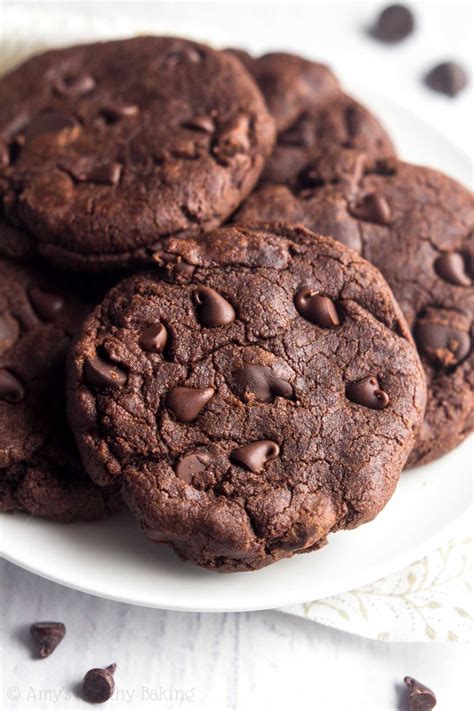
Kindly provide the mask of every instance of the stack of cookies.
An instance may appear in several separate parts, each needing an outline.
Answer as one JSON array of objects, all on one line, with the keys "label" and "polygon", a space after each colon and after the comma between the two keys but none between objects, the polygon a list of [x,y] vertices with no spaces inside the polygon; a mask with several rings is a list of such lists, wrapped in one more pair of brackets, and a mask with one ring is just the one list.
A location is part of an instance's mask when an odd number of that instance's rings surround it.
[{"label": "stack of cookies", "polygon": [[330,532],[352,528],[374,518],[390,499],[404,467],[427,463],[454,448],[473,430],[474,366],[471,345],[474,304],[474,200],[465,188],[437,172],[398,161],[392,142],[378,120],[346,93],[328,67],[278,52],[256,59],[239,50],[219,51],[179,38],[142,37],[48,52],[32,59],[0,81],[0,506],[3,511],[22,511],[60,521],[89,520],[106,516],[127,504],[150,540],[168,543],[184,558],[221,572],[257,569],[291,555],[321,548]]}]

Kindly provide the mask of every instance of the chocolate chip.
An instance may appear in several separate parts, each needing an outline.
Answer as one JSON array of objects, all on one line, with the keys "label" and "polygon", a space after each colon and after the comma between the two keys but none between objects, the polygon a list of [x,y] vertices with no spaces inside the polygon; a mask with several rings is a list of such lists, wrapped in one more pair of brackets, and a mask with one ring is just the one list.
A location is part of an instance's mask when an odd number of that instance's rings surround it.
[{"label": "chocolate chip", "polygon": [[175,472],[178,477],[188,483],[191,483],[194,475],[204,471],[208,464],[209,459],[206,454],[193,452],[183,457],[175,466]]},{"label": "chocolate chip", "polygon": [[142,349],[148,352],[157,353],[161,353],[165,348],[168,338],[167,330],[163,324],[159,322],[159,324],[145,328],[142,333],[139,340],[139,344]]},{"label": "chocolate chip", "polygon": [[6,167],[11,163],[10,147],[5,141],[4,139],[0,138],[0,165]]},{"label": "chocolate chip", "polygon": [[323,328],[333,328],[341,323],[334,303],[330,298],[316,293],[307,287],[300,290],[296,295],[294,300],[296,309],[301,316],[312,323]]},{"label": "chocolate chip", "polygon": [[404,677],[404,682],[408,688],[408,711],[431,711],[436,706],[437,700],[433,691],[411,677]]},{"label": "chocolate chip", "polygon": [[464,69],[456,63],[452,62],[445,62],[434,66],[426,75],[424,79],[425,84],[433,90],[447,95],[451,97],[455,96],[467,86],[468,78]]},{"label": "chocolate chip", "polygon": [[103,703],[110,699],[113,694],[115,686],[113,675],[116,669],[116,664],[112,664],[104,669],[96,668],[89,670],[83,678],[82,687],[82,694],[84,699],[90,703]]},{"label": "chocolate chip", "polygon": [[80,74],[78,75],[68,75],[62,79],[58,80],[55,85],[55,90],[59,95],[71,97],[88,93],[95,88],[96,83],[93,77],[88,74]]},{"label": "chocolate chip", "polygon": [[465,261],[463,255],[457,252],[443,254],[438,257],[434,264],[436,272],[441,278],[450,283],[460,286],[470,286],[472,282],[471,278],[467,274]]},{"label": "chocolate chip", "polygon": [[213,328],[225,325],[234,321],[236,317],[235,311],[232,305],[212,288],[201,286],[194,290],[192,295],[196,308],[196,313],[198,321],[204,326]]},{"label": "chocolate chip", "polygon": [[14,137],[23,132],[23,131],[27,125],[31,120],[30,116],[25,112],[21,112],[16,114],[14,118],[3,127],[2,133],[8,140],[12,140]]},{"label": "chocolate chip", "polygon": [[264,366],[251,364],[244,364],[243,366],[232,373],[232,377],[234,389],[241,398],[249,402],[253,399],[262,402],[272,402],[275,397],[291,398],[293,394],[293,388],[289,383],[275,376],[272,371],[268,366]]},{"label": "chocolate chip", "polygon": [[180,260],[175,263],[174,268],[174,273],[177,275],[188,276],[192,276],[196,268],[195,266],[188,263],[182,260]]},{"label": "chocolate chip", "polygon": [[139,106],[132,104],[128,105],[109,105],[102,107],[101,112],[107,123],[112,124],[126,118],[130,118],[139,115]]},{"label": "chocolate chip", "polygon": [[436,364],[446,367],[454,366],[464,359],[470,351],[471,341],[468,333],[460,330],[454,327],[432,322],[427,320],[421,319],[415,323],[414,332],[414,337],[419,350],[428,360]]},{"label": "chocolate chip", "polygon": [[250,149],[249,130],[249,120],[247,116],[237,116],[232,123],[219,132],[216,143],[213,148],[213,153],[220,158],[226,159],[231,158],[237,154],[246,152]]},{"label": "chocolate chip", "polygon": [[374,25],[371,29],[372,36],[386,43],[394,43],[403,40],[413,32],[415,26],[415,22],[413,14],[409,8],[400,4],[396,4],[387,7],[380,13]]},{"label": "chocolate chip", "polygon": [[167,394],[165,404],[168,409],[170,409],[178,421],[185,422],[192,422],[197,418],[201,411],[212,398],[215,393],[214,387],[200,388],[193,388],[177,386]]},{"label": "chocolate chip", "polygon": [[56,133],[68,129],[72,129],[78,125],[76,119],[69,114],[51,111],[36,115],[28,124],[21,133],[18,139],[21,143],[31,141],[41,135],[51,133]]},{"label": "chocolate chip", "polygon": [[60,295],[49,292],[37,286],[30,286],[28,290],[29,297],[33,308],[41,320],[48,322],[54,321],[62,311],[64,307],[64,300]]},{"label": "chocolate chip", "polygon": [[184,128],[189,128],[187,129],[202,131],[202,132],[212,134],[215,129],[215,125],[213,119],[209,116],[197,116],[193,117],[182,124]]},{"label": "chocolate chip", "polygon": [[256,441],[242,447],[232,450],[230,457],[231,461],[238,464],[255,473],[259,473],[263,469],[267,462],[274,460],[278,457],[280,450],[278,444],[270,440]]},{"label": "chocolate chip", "polygon": [[349,206],[349,212],[355,217],[359,219],[384,225],[390,224],[391,218],[391,209],[385,197],[376,193],[369,193],[363,197],[360,201],[353,205]]},{"label": "chocolate chip", "polygon": [[168,68],[172,68],[182,63],[186,62],[193,63],[197,63],[201,61],[201,56],[199,52],[195,49],[193,47],[175,51],[168,54],[164,61],[165,67]]},{"label": "chocolate chip", "polygon": [[196,268],[194,265],[188,263],[176,255],[158,250],[153,254],[152,259],[158,263],[161,266],[165,265],[166,270],[169,272],[174,272],[174,276],[192,276]]},{"label": "chocolate chip", "polygon": [[346,395],[348,399],[355,403],[372,409],[381,410],[387,407],[389,403],[389,396],[380,387],[377,377],[370,376],[359,381],[347,384],[346,389]]},{"label": "chocolate chip", "polygon": [[15,376],[5,369],[1,368],[0,371],[0,399],[10,403],[19,403],[24,397],[24,389],[21,383]]},{"label": "chocolate chip", "polygon": [[86,359],[84,366],[84,371],[87,381],[92,385],[100,389],[106,387],[122,385],[126,382],[127,376],[125,372],[115,365],[98,356]]},{"label": "chocolate chip", "polygon": [[117,185],[119,182],[121,176],[122,168],[121,164],[114,162],[100,164],[93,167],[85,173],[80,173],[74,175],[80,182],[91,182],[100,184]]},{"label": "chocolate chip", "polygon": [[38,622],[31,625],[30,630],[30,634],[38,644],[38,656],[41,658],[46,658],[52,653],[64,638],[66,631],[65,624],[58,622]]},{"label": "chocolate chip", "polygon": [[17,340],[19,333],[19,323],[7,312],[0,313],[0,345],[3,349],[7,344],[9,347]]}]

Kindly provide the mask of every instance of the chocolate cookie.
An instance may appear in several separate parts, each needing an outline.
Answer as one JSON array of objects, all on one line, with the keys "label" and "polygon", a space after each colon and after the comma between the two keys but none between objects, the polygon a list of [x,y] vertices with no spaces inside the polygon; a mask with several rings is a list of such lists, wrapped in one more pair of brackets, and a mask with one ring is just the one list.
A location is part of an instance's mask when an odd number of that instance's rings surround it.
[{"label": "chocolate cookie", "polygon": [[344,92],[335,76],[327,66],[288,53],[271,53],[255,59],[240,50],[226,50],[235,55],[255,78],[266,100],[277,127],[277,143],[263,173],[262,180],[273,183],[290,183],[311,160],[314,153],[335,146],[362,149],[375,158],[395,155],[395,151],[390,139],[378,120],[364,107]]},{"label": "chocolate cookie", "polygon": [[217,226],[235,209],[256,183],[274,143],[274,126],[263,99],[253,80],[234,58],[193,42],[175,38],[140,37],[133,39],[54,50],[31,59],[0,81],[0,149],[2,162],[0,186],[7,223],[29,229],[32,246],[53,262],[86,270],[98,269],[146,260],[163,236],[183,232],[196,233]]},{"label": "chocolate cookie", "polygon": [[424,423],[408,464],[412,466],[429,462],[455,447],[472,431],[474,423],[474,358],[472,347],[474,312],[474,202],[472,194],[458,183],[436,171],[393,160],[374,162],[361,153],[346,151],[338,156],[328,154],[308,167],[300,176],[297,187],[268,186],[254,192],[235,218],[240,222],[253,222],[257,220],[288,220],[333,237],[356,250],[380,269],[391,287],[413,332],[425,369],[428,385],[428,402]]},{"label": "chocolate cookie", "polygon": [[421,365],[405,322],[386,283],[374,267],[333,240],[316,236],[303,229],[281,225],[257,230],[228,227],[207,234],[200,241],[171,238],[160,260],[166,267],[164,282],[154,273],[134,276],[113,289],[87,320],[70,355],[68,380],[70,417],[84,463],[99,485],[121,479],[123,494],[150,539],[171,544],[181,556],[221,572],[256,569],[293,554],[322,547],[329,532],[356,526],[375,517],[392,495],[424,412],[425,386]]},{"label": "chocolate cookie", "polygon": [[105,489],[94,485],[84,471],[72,436],[67,428],[64,387],[66,351],[73,333],[78,327],[86,313],[84,305],[50,274],[41,275],[30,268],[24,268],[0,260],[0,511],[22,511],[60,521],[89,520],[102,517],[119,506],[120,497],[116,487]]}]

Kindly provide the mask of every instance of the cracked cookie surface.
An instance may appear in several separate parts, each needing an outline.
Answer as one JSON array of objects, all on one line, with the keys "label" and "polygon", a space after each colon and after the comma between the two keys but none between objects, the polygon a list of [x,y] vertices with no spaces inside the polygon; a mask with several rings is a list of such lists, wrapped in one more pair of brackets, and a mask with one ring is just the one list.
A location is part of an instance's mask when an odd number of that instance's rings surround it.
[{"label": "cracked cookie surface", "polygon": [[426,463],[453,449],[474,429],[474,356],[472,348],[474,312],[474,201],[472,194],[457,182],[432,169],[410,165],[394,159],[375,162],[362,153],[347,150],[327,154],[305,168],[295,185],[265,186],[252,194],[235,217],[237,222],[280,220],[303,224],[310,229],[337,239],[358,252],[380,269],[393,291],[411,328],[421,356],[427,378],[428,400],[424,422],[408,463],[412,466]]},{"label": "cracked cookie surface", "polygon": [[119,507],[120,497],[116,487],[109,489],[96,486],[85,473],[72,435],[67,428],[64,385],[66,352],[73,333],[89,310],[50,274],[19,266],[0,260],[0,510],[8,512],[21,511],[59,521],[89,520],[100,518]]},{"label": "cracked cookie surface", "polygon": [[193,42],[177,38],[140,37],[132,39],[49,51],[28,61],[0,81],[0,185],[7,225],[29,229],[31,247],[56,263],[88,271],[146,261],[163,236],[183,232],[195,233],[220,225],[252,189],[274,144],[274,125],[255,82],[234,58]]},{"label": "cracked cookie surface", "polygon": [[394,156],[395,150],[388,134],[377,118],[353,98],[344,92],[333,72],[326,66],[289,53],[270,53],[255,59],[241,50],[229,49],[230,53],[234,54],[254,77],[264,96],[277,128],[277,139],[275,147],[262,175],[262,182],[279,183],[292,182],[311,160],[316,152],[336,146],[365,150],[373,158]]},{"label": "cracked cookie surface", "polygon": [[256,229],[222,228],[195,240],[169,239],[164,253],[156,255],[163,272],[138,275],[118,284],[85,322],[81,334],[70,353],[68,377],[68,411],[85,466],[100,485],[120,479],[125,498],[150,539],[170,544],[181,556],[222,572],[257,569],[281,558],[323,546],[330,531],[354,527],[375,517],[391,496],[423,415],[426,391],[422,369],[406,324],[388,287],[376,269],[342,245],[299,228],[282,225]]}]

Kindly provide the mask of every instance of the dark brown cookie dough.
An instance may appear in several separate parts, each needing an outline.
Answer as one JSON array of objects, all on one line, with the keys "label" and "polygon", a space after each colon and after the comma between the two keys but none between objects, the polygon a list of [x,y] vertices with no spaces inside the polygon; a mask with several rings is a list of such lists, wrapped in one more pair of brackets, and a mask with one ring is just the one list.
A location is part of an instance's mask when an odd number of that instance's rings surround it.
[{"label": "dark brown cookie dough", "polygon": [[162,281],[155,272],[127,279],[112,291],[85,322],[81,334],[70,353],[68,383],[70,417],[83,460],[92,477],[101,485],[121,478],[124,496],[150,539],[168,543],[183,557],[218,571],[250,570],[323,545],[329,532],[358,525],[375,517],[391,496],[423,416],[426,391],[422,369],[405,321],[384,280],[373,266],[333,240],[313,235],[304,229],[281,225],[256,230],[225,227],[196,240],[170,239],[158,260],[165,267]]},{"label": "dark brown cookie dough", "polygon": [[428,402],[424,423],[409,462],[411,466],[429,462],[454,448],[472,431],[474,424],[474,355],[472,349],[474,311],[474,202],[472,194],[458,183],[434,170],[410,165],[393,159],[374,163],[361,153],[346,150],[339,155],[328,154],[308,167],[300,176],[296,187],[265,186],[250,197],[236,216],[237,222],[254,222],[258,220],[287,220],[335,238],[356,250],[380,269],[391,287],[413,332],[425,369],[428,385]]},{"label": "dark brown cookie dough", "polygon": [[0,511],[22,511],[60,521],[89,520],[101,517],[118,507],[120,499],[118,491],[100,488],[92,483],[83,468],[72,436],[67,428],[64,387],[66,353],[70,340],[86,313],[84,305],[50,274],[0,261]]},{"label": "dark brown cookie dough", "polygon": [[90,270],[147,260],[163,236],[184,232],[196,233],[220,225],[253,188],[273,147],[274,125],[255,82],[234,58],[193,42],[176,38],[141,37],[133,39],[49,51],[28,61],[0,81],[0,190],[8,223],[29,229],[32,246],[54,263]]},{"label": "dark brown cookie dough", "polygon": [[311,160],[314,153],[336,146],[362,149],[375,158],[390,156],[396,154],[391,140],[378,120],[364,107],[344,92],[333,72],[327,66],[287,53],[271,53],[255,59],[240,50],[228,50],[238,58],[255,78],[266,100],[277,127],[277,143],[261,177],[263,181],[274,183],[291,183]]}]

